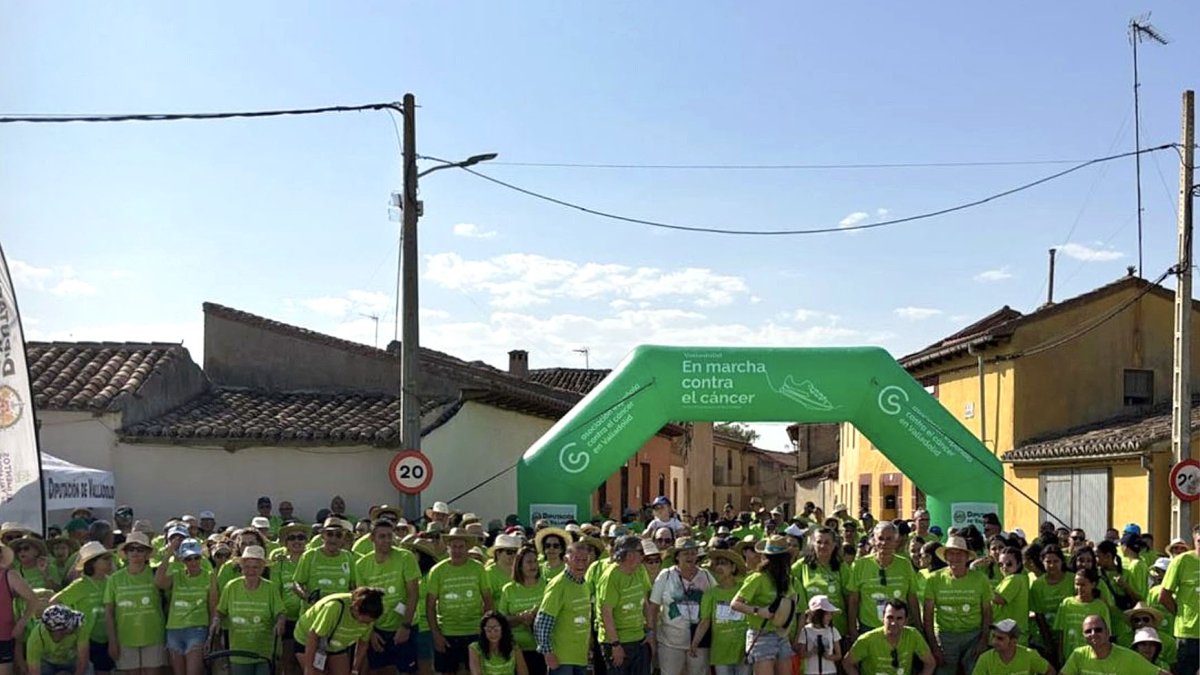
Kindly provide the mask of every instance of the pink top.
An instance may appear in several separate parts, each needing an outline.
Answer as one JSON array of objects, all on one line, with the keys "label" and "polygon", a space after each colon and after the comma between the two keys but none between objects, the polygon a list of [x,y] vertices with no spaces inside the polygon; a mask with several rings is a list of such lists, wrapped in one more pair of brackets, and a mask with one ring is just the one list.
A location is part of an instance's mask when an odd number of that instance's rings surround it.
[{"label": "pink top", "polygon": [[12,641],[15,624],[15,619],[13,607],[13,595],[9,579],[10,569],[0,570],[1,581],[0,585],[0,641]]}]

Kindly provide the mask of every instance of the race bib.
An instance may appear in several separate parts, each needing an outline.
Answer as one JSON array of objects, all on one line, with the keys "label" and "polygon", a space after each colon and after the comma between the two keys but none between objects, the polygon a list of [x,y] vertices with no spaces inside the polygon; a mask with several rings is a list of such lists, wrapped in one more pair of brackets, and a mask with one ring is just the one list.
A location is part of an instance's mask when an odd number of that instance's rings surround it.
[{"label": "race bib", "polygon": [[716,608],[716,618],[717,622],[734,622],[744,620],[744,614],[735,610],[727,603],[719,603]]}]

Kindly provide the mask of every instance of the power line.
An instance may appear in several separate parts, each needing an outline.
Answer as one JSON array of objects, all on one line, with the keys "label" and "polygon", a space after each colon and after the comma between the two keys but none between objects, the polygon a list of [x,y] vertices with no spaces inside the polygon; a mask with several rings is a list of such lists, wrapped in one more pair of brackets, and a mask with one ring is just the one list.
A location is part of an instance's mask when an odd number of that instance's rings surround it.
[{"label": "power line", "polygon": [[1141,154],[1159,151],[1174,147],[1174,143],[1087,160],[1072,167],[1028,183],[973,201],[938,210],[907,217],[844,227],[831,227],[804,229],[772,230],[741,230],[726,228],[688,226],[625,216],[588,207],[514,185],[469,168],[463,170],[482,179],[535,198],[596,216],[624,222],[671,230],[704,233],[734,235],[781,236],[834,233],[878,228],[931,218],[975,207],[1043,184],[1093,165]]},{"label": "power line", "polygon": [[154,122],[192,120],[207,120],[241,118],[257,118],[384,110],[400,110],[400,104],[395,102],[384,102],[359,105],[345,105],[308,108],[249,111],[198,113],[101,114],[81,114],[75,115],[55,114],[0,115],[0,123],[74,123]]},{"label": "power line", "polygon": [[762,171],[783,170],[836,170],[922,168],[982,167],[1073,164],[1084,160],[1074,159],[1047,159],[1043,160],[980,161],[922,162],[864,163],[784,164],[714,164],[606,163],[493,161],[490,165],[539,168],[569,168],[635,170],[736,170]]}]

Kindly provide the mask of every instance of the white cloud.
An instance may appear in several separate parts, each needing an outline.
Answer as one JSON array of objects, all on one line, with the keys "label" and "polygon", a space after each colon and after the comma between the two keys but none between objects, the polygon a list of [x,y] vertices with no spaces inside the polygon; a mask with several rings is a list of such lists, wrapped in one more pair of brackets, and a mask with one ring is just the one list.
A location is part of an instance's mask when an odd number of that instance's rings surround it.
[{"label": "white cloud", "polygon": [[97,290],[95,286],[79,278],[71,266],[40,267],[14,259],[9,261],[9,269],[15,284],[30,290],[49,293],[62,297],[90,296],[96,294]]},{"label": "white cloud", "polygon": [[806,322],[826,316],[824,312],[806,309],[797,309],[791,315],[792,319],[798,322]]},{"label": "white cloud", "polygon": [[300,301],[302,305],[312,311],[321,314],[334,317],[339,317],[346,314],[351,306],[351,301],[345,298],[325,297],[319,297]]},{"label": "white cloud", "polygon": [[459,237],[485,239],[494,238],[498,233],[493,230],[483,230],[478,225],[471,223],[458,223],[453,226],[453,234]]},{"label": "white cloud", "polygon": [[34,318],[25,320],[27,327],[27,339],[35,341],[74,341],[157,342],[180,343],[189,350],[194,361],[203,364],[203,321],[166,322],[82,324],[73,326],[70,330],[44,330],[37,327],[41,322]]},{"label": "white cloud", "polygon": [[297,303],[312,312],[335,318],[339,318],[352,314],[370,314],[383,316],[387,314],[392,305],[392,298],[385,293],[355,289],[347,292],[342,296],[327,296],[305,299],[297,301],[285,300],[285,305],[291,307]]},{"label": "white cloud", "polygon": [[996,282],[1006,280],[1012,278],[1012,274],[1009,270],[1008,265],[1000,268],[987,270],[974,276],[973,279],[978,282]]},{"label": "white cloud", "polygon": [[889,215],[890,210],[886,208],[878,208],[876,211],[876,216],[879,218],[883,218]]},{"label": "white cloud", "polygon": [[350,290],[346,296],[355,306],[357,310],[372,313],[381,313],[387,310],[392,302],[392,297],[384,293],[380,292],[357,290]]},{"label": "white cloud", "polygon": [[1059,246],[1058,251],[1071,258],[1082,261],[1089,262],[1110,262],[1124,257],[1124,253],[1111,249],[1093,248],[1086,245],[1074,243],[1067,243]]},{"label": "white cloud", "polygon": [[866,212],[858,211],[849,214],[837,223],[842,228],[857,226],[866,221],[871,216]]},{"label": "white cloud", "polygon": [[909,306],[894,309],[894,314],[901,318],[915,321],[928,319],[942,314],[942,310],[930,308]]},{"label": "white cloud", "polygon": [[623,309],[625,305],[613,306],[613,301],[644,302],[669,298],[685,300],[701,308],[727,306],[748,295],[749,287],[742,277],[719,274],[705,268],[683,268],[668,270],[591,262],[582,263],[532,254],[507,254],[481,260],[467,260],[455,253],[440,253],[427,256],[425,276],[429,282],[451,290],[480,291],[490,295],[490,304],[497,309],[520,309],[549,303],[554,300],[586,300],[606,302],[615,309]]}]

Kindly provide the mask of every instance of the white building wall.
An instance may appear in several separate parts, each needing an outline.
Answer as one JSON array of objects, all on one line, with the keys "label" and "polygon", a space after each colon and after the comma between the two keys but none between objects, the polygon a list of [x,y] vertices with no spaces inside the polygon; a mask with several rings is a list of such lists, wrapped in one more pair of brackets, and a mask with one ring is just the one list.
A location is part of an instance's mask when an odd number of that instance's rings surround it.
[{"label": "white building wall", "polygon": [[98,416],[88,412],[74,411],[38,410],[40,447],[43,451],[64,460],[87,467],[108,470],[113,468],[113,450],[118,445],[115,431],[121,424],[119,413],[105,413]]}]

